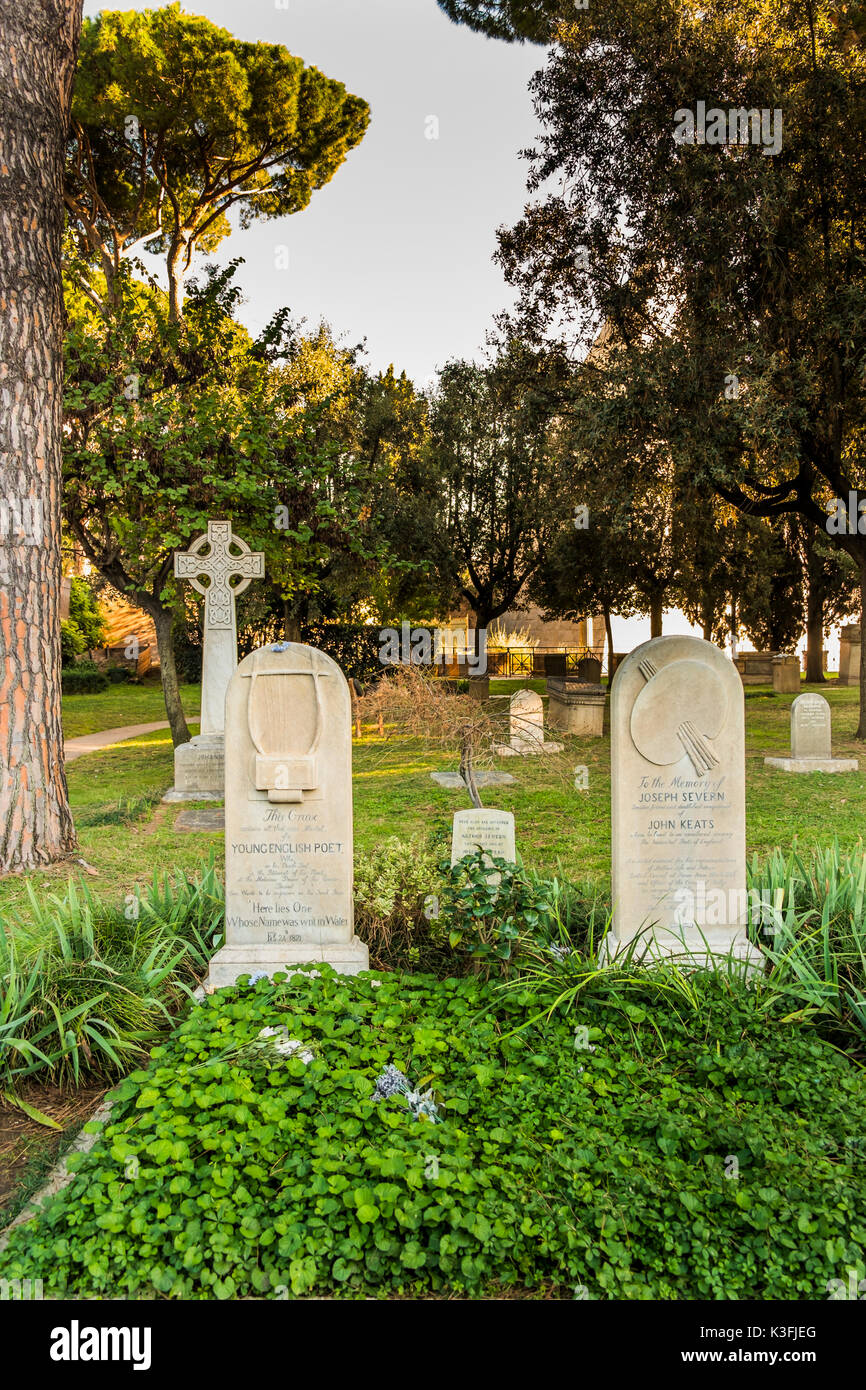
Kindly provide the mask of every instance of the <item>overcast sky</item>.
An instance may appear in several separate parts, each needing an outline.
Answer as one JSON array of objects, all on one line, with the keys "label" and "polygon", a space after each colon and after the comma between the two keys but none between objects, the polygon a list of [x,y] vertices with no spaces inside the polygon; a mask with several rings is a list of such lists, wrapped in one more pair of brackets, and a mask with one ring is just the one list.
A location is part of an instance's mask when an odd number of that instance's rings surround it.
[{"label": "overcast sky", "polygon": [[[527,165],[517,153],[533,141],[537,127],[527,88],[530,76],[544,62],[544,49],[489,40],[451,23],[432,0],[201,0],[183,5],[187,12],[203,15],[244,39],[279,43],[371,104],[372,122],[363,142],[304,212],[232,233],[214,259],[245,258],[237,276],[248,298],[240,314],[254,333],[285,303],[312,325],[324,317],[349,344],[366,338],[370,365],[379,370],[393,363],[421,384],[452,356],[479,356],[494,315],[513,300],[493,257],[496,226],[516,222],[524,206]],[[155,2],[101,5],[85,0],[86,16],[107,9],[157,9]],[[425,138],[430,116],[438,118],[439,139]],[[288,269],[276,269],[280,247],[288,248]]]}]

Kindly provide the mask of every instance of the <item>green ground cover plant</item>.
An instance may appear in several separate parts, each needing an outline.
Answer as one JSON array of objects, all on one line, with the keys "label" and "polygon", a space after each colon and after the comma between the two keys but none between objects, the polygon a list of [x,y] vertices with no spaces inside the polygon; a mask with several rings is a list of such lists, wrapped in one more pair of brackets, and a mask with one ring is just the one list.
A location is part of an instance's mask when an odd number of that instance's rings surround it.
[{"label": "green ground cover plant", "polygon": [[[479,1297],[488,1289],[551,1282],[563,1297],[634,1299],[826,1299],[833,1280],[866,1273],[866,1192],[852,1116],[863,1115],[864,1074],[811,1031],[769,1021],[722,977],[696,977],[694,1007],[647,976],[622,990],[614,973],[588,983],[575,1010],[538,1014],[544,995],[473,980],[385,974],[343,979],[326,968],[320,973],[220,992],[192,1010],[177,1032],[117,1089],[112,1120],[65,1190],[34,1220],[15,1230],[0,1263],[3,1278],[43,1278],[48,1297],[206,1298],[359,1297],[447,1290]],[[435,1115],[418,1118],[400,1091],[378,1100],[377,1081],[390,1065],[434,1099]]]}]

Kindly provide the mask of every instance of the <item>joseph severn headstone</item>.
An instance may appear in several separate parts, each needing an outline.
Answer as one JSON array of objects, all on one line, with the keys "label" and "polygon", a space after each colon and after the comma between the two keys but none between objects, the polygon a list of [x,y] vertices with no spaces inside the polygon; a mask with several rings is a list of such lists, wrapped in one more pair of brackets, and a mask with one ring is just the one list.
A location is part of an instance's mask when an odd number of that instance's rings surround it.
[{"label": "joseph severn headstone", "polygon": [[745,819],[744,701],[739,672],[720,649],[701,639],[685,635],[655,638],[634,650],[617,668],[611,695],[612,845],[613,922],[607,943],[609,955],[617,954],[637,936],[636,957],[676,956],[685,964],[713,965],[716,957],[729,955],[756,962],[762,958],[747,938]]},{"label": "joseph severn headstone", "polygon": [[353,932],[353,846],[350,693],[338,664],[323,652],[301,644],[279,643],[253,652],[241,662],[230,681],[226,702],[226,940],[209,967],[210,988],[233,984],[241,974],[285,972],[300,964],[326,962],[341,973],[354,974],[369,967],[369,951]]},{"label": "joseph severn headstone", "polygon": [[[205,598],[203,626],[203,648],[200,734],[175,749],[175,784],[162,800],[167,802],[222,799],[224,794],[225,768],[224,726],[226,690],[237,665],[237,634],[235,600],[248,586],[251,581],[264,575],[264,552],[251,552],[246,544],[232,533],[232,522],[210,520],[207,532],[192,543],[188,552],[176,552],[174,558],[175,576],[188,580]],[[230,580],[237,577],[241,581],[233,587]]]}]

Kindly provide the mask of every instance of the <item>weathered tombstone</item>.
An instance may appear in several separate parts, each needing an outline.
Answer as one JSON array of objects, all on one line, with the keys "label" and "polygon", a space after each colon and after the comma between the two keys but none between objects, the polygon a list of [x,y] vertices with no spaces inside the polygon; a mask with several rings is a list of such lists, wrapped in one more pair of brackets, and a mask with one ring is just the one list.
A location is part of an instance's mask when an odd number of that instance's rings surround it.
[{"label": "weathered tombstone", "polygon": [[368,968],[368,949],[353,933],[353,849],[350,698],[347,683],[337,664],[323,652],[301,644],[279,643],[253,652],[241,662],[231,679],[226,702],[226,940],[210,964],[209,983],[213,988],[233,984],[242,973],[283,971],[306,962],[325,962],[347,975]]},{"label": "weathered tombstone", "polygon": [[812,692],[806,692],[798,697],[791,705],[791,750],[793,758],[825,759],[831,757],[831,713],[829,703],[822,695]]},{"label": "weathered tombstone", "polygon": [[801,689],[800,661],[796,654],[783,654],[774,657],[772,663],[772,680],[774,693],[798,693]]},{"label": "weathered tombstone", "polygon": [[495,745],[495,752],[502,756],[527,756],[562,751],[563,744],[545,741],[543,705],[541,696],[532,690],[519,690],[512,695],[509,705],[510,731],[510,743]]},{"label": "weathered tombstone", "polygon": [[762,652],[746,651],[738,654],[734,662],[744,685],[755,684],[771,684],[773,679],[773,659],[780,654],[773,652]]},{"label": "weathered tombstone", "polygon": [[861,640],[861,625],[857,623],[851,623],[842,627],[840,639],[840,660],[838,681],[840,685],[859,685],[860,675]]},{"label": "weathered tombstone", "polygon": [[[496,770],[478,769],[473,772],[475,784],[478,789],[494,785],[513,785],[517,779],[509,773]],[[467,784],[462,774],[458,771],[438,771],[430,773],[430,779],[444,789],[466,791]]]},{"label": "weathered tombstone", "polygon": [[547,684],[549,700],[548,707],[548,723],[553,728],[580,737],[602,737],[607,690],[601,684],[588,684],[572,679],[562,680],[550,679]]},{"label": "weathered tombstone", "polygon": [[693,964],[713,964],[716,955],[761,960],[747,938],[745,815],[744,696],[738,671],[721,650],[700,638],[667,635],[642,644],[619,664],[613,684],[611,710],[612,850],[613,920],[608,955],[615,955],[637,936],[636,957],[678,956]]},{"label": "weathered tombstone", "polygon": [[831,737],[831,711],[828,701],[817,692],[805,692],[793,700],[791,708],[791,757],[764,757],[765,765],[793,773],[819,772],[838,773],[858,770],[858,759],[832,758]]},{"label": "weathered tombstone", "polygon": [[602,671],[602,662],[597,656],[586,656],[579,659],[577,666],[577,680],[582,683],[591,684],[600,684]]},{"label": "weathered tombstone", "polygon": [[453,820],[451,865],[480,848],[490,855],[512,863],[516,862],[514,818],[513,813],[492,809],[467,809],[455,813]]},{"label": "weathered tombstone", "polygon": [[[244,542],[233,535],[231,521],[209,521],[207,534],[199,537],[186,552],[175,552],[175,576],[189,580],[197,591],[205,596],[200,734],[175,749],[175,786],[163,797],[165,801],[223,799],[225,784],[225,748],[224,729],[226,690],[237,664],[237,637],[235,599],[254,579],[264,576],[264,552],[251,552]],[[239,576],[241,581],[233,588],[229,580]],[[209,580],[208,586],[202,585],[202,575]]]}]

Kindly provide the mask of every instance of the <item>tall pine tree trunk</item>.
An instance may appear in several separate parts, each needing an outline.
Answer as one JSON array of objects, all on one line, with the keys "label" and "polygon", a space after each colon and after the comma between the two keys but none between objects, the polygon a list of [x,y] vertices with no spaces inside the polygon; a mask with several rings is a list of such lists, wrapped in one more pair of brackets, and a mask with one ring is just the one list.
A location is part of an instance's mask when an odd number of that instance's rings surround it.
[{"label": "tall pine tree trunk", "polygon": [[76,845],[64,770],[60,696],[60,562],[62,383],[64,319],[61,278],[62,186],[66,133],[83,0],[4,0],[0,8],[0,412],[0,874],[45,865],[67,854]]},{"label": "tall pine tree trunk", "polygon": [[651,598],[650,618],[651,626],[651,639],[662,635],[663,623],[664,601],[663,596]]}]

